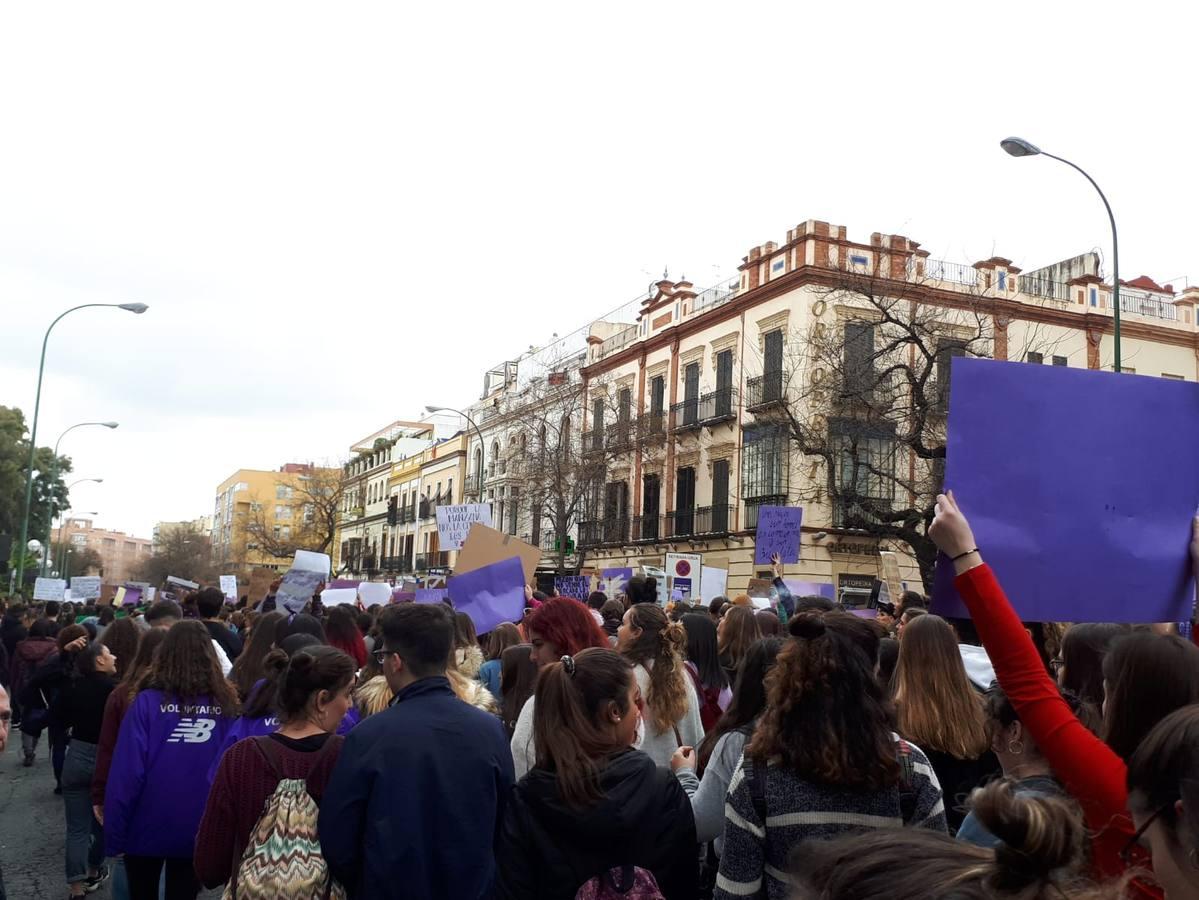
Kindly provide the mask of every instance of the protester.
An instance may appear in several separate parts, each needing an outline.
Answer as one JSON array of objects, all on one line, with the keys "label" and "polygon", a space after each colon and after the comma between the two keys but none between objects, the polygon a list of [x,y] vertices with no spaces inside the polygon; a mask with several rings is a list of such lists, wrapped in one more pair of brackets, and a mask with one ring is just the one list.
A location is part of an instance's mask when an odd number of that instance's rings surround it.
[{"label": "protester", "polygon": [[42,727],[48,732],[56,794],[62,794],[61,780],[68,738],[67,730],[51,716],[51,710],[58,693],[75,672],[75,657],[88,644],[88,633],[83,626],[72,624],[59,629],[54,640],[55,651],[51,653],[38,665],[22,690],[22,744],[27,760],[35,753]]},{"label": "protester", "polygon": [[894,698],[897,714],[897,730],[901,736],[919,746],[930,761],[944,795],[946,817],[951,834],[955,834],[965,815],[963,804],[970,792],[999,770],[999,762],[990,749],[983,698],[972,686],[967,676],[953,628],[939,616],[924,614],[908,626],[900,645],[899,661],[894,676]]},{"label": "protester", "polygon": [[884,690],[890,693],[894,672],[897,667],[900,649],[899,641],[890,637],[884,637],[880,642],[879,665],[878,679]]},{"label": "protester", "polygon": [[735,683],[739,666],[749,647],[762,636],[752,607],[733,605],[727,609],[718,626],[718,646],[721,664],[730,683]]},{"label": "protester", "polygon": [[429,897],[473,900],[491,895],[495,869],[493,846],[506,796],[513,783],[511,758],[499,720],[455,698],[445,674],[455,641],[455,619],[445,607],[429,604],[399,604],[382,613],[383,647],[376,652],[396,699],[388,709],[363,721],[347,738],[322,801],[320,813],[321,846],[331,871],[355,898]]},{"label": "protester", "polygon": [[608,597],[606,593],[597,590],[589,593],[587,604],[591,610],[591,614],[598,624],[602,627],[604,622],[602,612],[603,607],[608,601]]},{"label": "protester", "polygon": [[113,621],[98,640],[109,649],[116,661],[115,677],[118,682],[123,678],[127,669],[133,663],[141,635],[141,631],[131,619],[125,617]]},{"label": "protester", "polygon": [[[590,615],[587,607],[571,599],[558,597],[547,601],[524,618],[524,627],[532,648],[531,659],[538,669],[558,660],[565,655],[575,656],[588,647],[609,648],[607,637]],[[531,769],[534,760],[533,727],[534,699],[530,696],[521,708],[511,739],[511,747],[516,777],[521,778]]]},{"label": "protester", "polygon": [[491,693],[498,703],[502,699],[501,685],[501,657],[505,650],[520,643],[520,631],[514,624],[505,622],[495,627],[487,637],[487,650],[486,659],[480,667],[478,677],[480,681]]},{"label": "protester", "polygon": [[906,629],[914,620],[927,614],[926,610],[917,606],[905,610],[899,617],[896,623],[895,634],[897,640],[902,640]]},{"label": "protester", "polygon": [[639,603],[627,611],[619,635],[618,650],[634,664],[634,672],[645,702],[644,717],[644,739],[639,746],[658,766],[669,767],[672,754],[682,746],[696,747],[702,739],[704,731],[699,712],[698,697],[689,677],[683,659],[687,636],[682,624],[669,622],[660,606]]},{"label": "protester", "polygon": [[219,616],[226,607],[225,597],[221,590],[215,587],[208,587],[202,589],[193,595],[197,611],[211,637],[222,649],[231,662],[236,660],[243,648],[243,641],[219,620]]},{"label": "protester", "polygon": [[[1104,660],[1105,691],[1103,739],[1093,734],[1068,706],[989,567],[984,562],[969,525],[951,494],[938,496],[930,536],[954,564],[956,588],[969,609],[999,680],[1022,723],[1070,794],[1081,804],[1088,827],[1092,830],[1091,859],[1101,878],[1118,878],[1132,865],[1144,864],[1146,856],[1133,839],[1139,836],[1129,813],[1128,760],[1155,725],[1174,710],[1199,701],[1199,648],[1177,636],[1161,636],[1148,632],[1129,635],[1116,643]],[[1162,896],[1156,887],[1139,879],[1130,886],[1137,896]],[[1192,544],[1192,564],[1199,570],[1199,521]]]},{"label": "protester", "polygon": [[507,649],[501,654],[501,717],[510,743],[512,739],[524,707],[533,695],[539,670],[532,657],[532,645],[523,643]]},{"label": "protester", "polygon": [[18,602],[9,605],[0,621],[0,642],[2,642],[5,653],[11,662],[15,657],[15,650],[18,643],[29,636],[26,619],[28,611],[27,607]]},{"label": "protester", "polygon": [[658,585],[655,576],[634,575],[629,581],[626,587],[626,595],[629,601],[629,606],[644,603],[658,604]]},{"label": "protester", "polygon": [[766,704],[765,679],[775,664],[777,656],[784,644],[781,638],[769,637],[756,641],[747,653],[728,708],[696,750],[681,747],[671,759],[672,768],[691,800],[698,840],[702,843],[714,842],[717,855],[721,850],[721,833],[724,824],[725,800],[733,776],[741,764],[744,749]]},{"label": "protester", "polygon": [[507,806],[497,849],[499,868],[496,896],[509,900],[571,900],[585,883],[634,866],[653,878],[667,900],[694,900],[696,893],[695,833],[688,800],[673,777],[657,768],[646,755],[634,750],[642,701],[630,662],[609,649],[592,648],[545,666],[537,686],[535,721],[536,762],[532,771],[519,782]]},{"label": "protester", "polygon": [[222,675],[209,632],[201,622],[183,621],[170,627],[150,669],[139,682],[139,691],[121,725],[106,789],[104,823],[108,855],[123,854],[132,900],[155,900],[164,866],[166,873],[165,900],[193,900],[199,889],[192,862],[195,837],[207,794],[206,773],[238,709],[236,693]]},{"label": "protester", "polygon": [[708,607],[708,611],[714,620],[718,623],[722,617],[730,601],[726,596],[717,596],[711,600]]},{"label": "protester", "polygon": [[[9,733],[12,722],[13,711],[8,693],[4,687],[0,685],[0,755],[6,751]],[[6,893],[4,885],[2,872],[0,872],[0,900],[6,900]]]},{"label": "protester", "polygon": [[795,639],[787,642],[766,680],[767,704],[745,752],[745,761],[730,783],[719,875],[714,896],[720,900],[762,892],[772,900],[784,900],[789,890],[784,876],[792,849],[806,838],[825,839],[870,828],[920,826],[944,833],[946,827],[940,788],[921,749],[894,737],[884,693],[875,676],[880,628],[851,614],[801,612],[788,624]]},{"label": "protester", "polygon": [[458,671],[468,678],[476,678],[484,660],[484,656],[478,642],[477,634],[473,620],[466,613],[456,612],[454,616],[456,625],[455,634],[454,662]]},{"label": "protester", "polygon": [[778,636],[784,634],[783,624],[779,617],[776,613],[769,610],[758,610],[754,612],[754,617],[758,625],[760,637]]},{"label": "protester", "polygon": [[367,665],[368,657],[365,641],[358,627],[356,613],[350,605],[336,605],[329,610],[325,624],[328,645],[340,650],[353,660],[358,670]]},{"label": "protester", "polygon": [[51,709],[51,723],[70,736],[62,774],[62,782],[66,828],[65,857],[66,879],[70,896],[80,896],[95,891],[108,877],[108,871],[103,865],[105,854],[103,829],[92,811],[91,789],[104,713],[109,695],[116,686],[115,676],[118,660],[103,642],[94,642],[73,656],[74,671],[64,680]]},{"label": "protester", "polygon": [[285,640],[289,637],[296,634],[304,634],[313,636],[322,644],[327,644],[327,634],[319,619],[306,613],[302,613],[294,615],[286,615],[276,623],[274,645],[281,649]]},{"label": "protester", "polygon": [[248,887],[262,893],[270,887],[290,896],[308,896],[303,889],[323,888],[329,877],[323,866],[313,867],[310,853],[280,862],[286,881],[280,882],[262,845],[250,846],[251,857],[243,857],[272,796],[283,809],[298,798],[275,794],[284,778],[304,781],[304,791],[319,805],[340,752],[343,739],[333,733],[350,709],[356,662],[339,649],[318,644],[299,650],[286,664],[276,686],[274,704],[281,724],[276,732],[239,741],[221,757],[196,838],[195,869],[201,883],[210,889],[231,880],[243,895]]},{"label": "protester", "polygon": [[686,651],[686,669],[699,698],[701,723],[706,731],[710,730],[728,707],[732,694],[727,676],[720,664],[717,642],[717,627],[707,613],[688,613],[681,620],[687,636]]},{"label": "protester", "polygon": [[1051,659],[1051,667],[1055,670],[1058,683],[1064,690],[1071,691],[1083,701],[1094,715],[1099,716],[1104,700],[1104,683],[1103,668],[1104,660],[1115,641],[1131,632],[1130,626],[1114,623],[1083,623],[1070,626],[1062,637],[1060,655]]},{"label": "protester", "polygon": [[229,678],[235,687],[241,702],[246,702],[253,687],[266,676],[263,665],[265,658],[272,648],[278,623],[287,617],[285,613],[274,611],[259,616],[250,631],[247,639],[244,643],[242,652],[232,667]]},{"label": "protester", "polygon": [[625,612],[625,606],[621,601],[613,599],[605,602],[600,612],[603,620],[602,626],[603,630],[608,637],[610,646],[614,648],[617,642],[617,634]]},{"label": "protester", "polygon": [[[1014,708],[1001,687],[996,684],[986,694],[986,729],[991,741],[991,748],[999,761],[1004,778],[1008,780],[1016,793],[1055,796],[1062,796],[1064,791],[1045,758],[1017,716]],[[995,847],[1000,840],[984,828],[973,811],[967,814],[956,835],[957,839],[985,847]],[[1070,692],[1062,692],[1071,709],[1077,713],[1082,706],[1081,701]],[[969,805],[973,808],[974,798],[972,794]]]},{"label": "protester", "polygon": [[796,857],[798,887],[795,900],[859,900],[863,898],[886,898],[890,900],[924,900],[951,897],[955,900],[1121,900],[1119,885],[1097,886],[1080,877],[1086,865],[1086,830],[1074,807],[1053,798],[1020,793],[1005,783],[994,783],[976,794],[975,803],[979,820],[1002,840],[995,850],[960,843],[926,829],[876,830],[828,841],[810,841]]},{"label": "protester", "polygon": [[28,635],[17,643],[10,662],[9,691],[18,701],[22,713],[21,722],[23,765],[28,767],[34,764],[38,739],[45,726],[50,703],[40,697],[31,711],[22,701],[25,687],[39,665],[56,650],[53,624],[47,619],[42,618],[33,622],[28,631]]},{"label": "protester", "polygon": [[778,617],[783,624],[796,614],[795,599],[783,579],[784,570],[780,555],[774,552],[771,557],[772,583],[778,598],[778,606],[780,610]]},{"label": "protester", "polygon": [[[184,618],[183,610],[178,603],[171,600],[161,600],[154,603],[147,612],[145,618],[147,625],[152,628],[163,628],[168,629]],[[222,646],[216,640],[212,639],[213,649],[223,676],[228,676],[232,668],[232,663]]]}]

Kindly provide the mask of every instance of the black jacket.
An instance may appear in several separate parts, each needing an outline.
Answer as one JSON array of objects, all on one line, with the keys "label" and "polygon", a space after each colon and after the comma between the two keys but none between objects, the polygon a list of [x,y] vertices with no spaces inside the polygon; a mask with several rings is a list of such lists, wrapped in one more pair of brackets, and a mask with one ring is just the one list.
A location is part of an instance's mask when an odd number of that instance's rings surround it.
[{"label": "black jacket", "polygon": [[506,808],[498,848],[497,898],[508,900],[572,900],[583,883],[611,868],[629,864],[652,872],[667,900],[693,900],[697,896],[698,848],[690,802],[671,770],[658,768],[646,754],[630,749],[611,758],[599,777],[604,797],[592,807],[578,811],[560,800],[554,773],[534,767],[516,786]]},{"label": "black jacket", "polygon": [[222,623],[217,621],[202,620],[209,633],[211,638],[220,645],[231,662],[239,656],[243,648],[243,640]]},{"label": "black jacket", "polygon": [[9,659],[13,657],[16,644],[28,636],[28,632],[20,619],[6,614],[0,621],[0,640]]}]

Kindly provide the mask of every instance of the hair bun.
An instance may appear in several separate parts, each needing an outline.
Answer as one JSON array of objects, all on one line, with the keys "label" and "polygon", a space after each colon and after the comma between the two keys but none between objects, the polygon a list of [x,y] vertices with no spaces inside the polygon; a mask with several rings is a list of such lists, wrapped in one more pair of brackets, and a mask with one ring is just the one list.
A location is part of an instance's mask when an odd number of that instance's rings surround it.
[{"label": "hair bun", "polygon": [[286,652],[277,648],[272,650],[264,657],[263,664],[264,675],[278,675],[288,668],[289,661]]},{"label": "hair bun", "polygon": [[788,627],[790,632],[794,637],[806,640],[812,640],[822,637],[826,632],[826,625],[822,616],[811,613],[806,613],[798,616],[790,621]]},{"label": "hair bun", "polygon": [[1081,864],[1084,858],[1085,828],[1076,809],[1057,798],[1016,793],[1011,782],[999,781],[975,791],[971,798],[971,806],[980,823],[1001,840],[996,849],[996,861],[1002,880],[1009,884],[1023,885],[1049,881],[1057,871],[1070,869]]},{"label": "hair bun", "polygon": [[289,667],[292,672],[301,676],[306,674],[313,668],[315,661],[313,655],[309,653],[307,648],[302,648],[293,655],[290,660]]}]

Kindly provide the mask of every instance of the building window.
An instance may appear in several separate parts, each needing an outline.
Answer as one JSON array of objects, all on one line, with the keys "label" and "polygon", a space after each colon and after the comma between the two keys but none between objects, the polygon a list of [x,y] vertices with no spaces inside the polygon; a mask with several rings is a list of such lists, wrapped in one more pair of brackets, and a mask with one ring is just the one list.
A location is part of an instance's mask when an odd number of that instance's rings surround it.
[{"label": "building window", "polygon": [[1089,290],[1089,300],[1090,306],[1094,307],[1098,305],[1097,289],[1092,286]]},{"label": "building window", "polygon": [[952,358],[957,357],[962,357],[966,355],[966,345],[964,341],[953,339],[943,340],[938,343],[936,356],[937,376],[937,402],[942,405],[948,404],[952,367]]},{"label": "building window", "polygon": [[849,419],[836,419],[829,422],[829,442],[836,468],[835,478],[839,495],[833,509],[833,523],[835,527],[862,527],[873,519],[872,510],[879,508],[889,509],[894,498],[895,486],[895,465],[897,444],[892,433],[886,429]]},{"label": "building window", "polygon": [[868,257],[861,255],[850,255],[850,263],[855,266],[866,267],[869,263]]},{"label": "building window", "polygon": [[1056,355],[1052,357],[1052,365],[1057,366],[1064,367],[1068,367],[1068,361],[1067,357]]},{"label": "building window", "polygon": [[1162,378],[1171,380],[1182,381],[1186,381],[1185,376],[1165,373],[1162,373]]},{"label": "building window", "polygon": [[663,414],[665,396],[664,391],[665,385],[664,380],[664,376],[659,375],[652,378],[650,386],[650,412],[652,416],[659,416]]},{"label": "building window", "polygon": [[1006,279],[1008,274],[1004,271],[998,271],[998,289],[1001,291],[1007,291],[1007,286]]},{"label": "building window", "polygon": [[277,525],[273,527],[273,536],[278,540],[281,536],[281,526]]},{"label": "building window", "polygon": [[742,499],[751,501],[763,498],[785,498],[788,487],[788,437],[786,426],[764,426],[745,429],[743,438],[742,471]]},{"label": "building window", "polygon": [[275,507],[275,516],[276,520],[287,520],[291,518],[291,509],[289,506],[281,505]]},{"label": "building window", "polygon": [[1036,352],[1030,352],[1032,351],[1026,353],[1026,362],[1033,364],[1043,364],[1043,354]]},{"label": "building window", "polygon": [[256,513],[261,512],[263,508],[261,503],[252,501],[250,505],[250,509],[251,513]]},{"label": "building window", "polygon": [[276,485],[276,500],[284,500],[291,499],[293,490],[289,485]]},{"label": "building window", "polygon": [[846,322],[844,328],[844,344],[843,359],[844,381],[844,395],[851,397],[864,397],[873,391],[874,381],[875,330],[874,324],[862,322]]}]

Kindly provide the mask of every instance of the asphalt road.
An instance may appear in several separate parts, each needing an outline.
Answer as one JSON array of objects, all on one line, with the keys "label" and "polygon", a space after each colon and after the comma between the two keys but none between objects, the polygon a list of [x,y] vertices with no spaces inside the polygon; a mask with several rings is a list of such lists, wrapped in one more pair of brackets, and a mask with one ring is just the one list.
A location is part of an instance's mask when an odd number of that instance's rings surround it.
[{"label": "asphalt road", "polygon": [[[65,824],[62,798],[53,793],[54,783],[46,736],[41,740],[35,765],[27,769],[21,766],[20,735],[13,729],[6,752],[0,755],[0,863],[8,900],[61,900],[67,896],[64,866],[64,842]],[[112,900],[106,883],[101,889],[87,896],[93,900]],[[202,893],[200,898],[219,898],[221,891]]]}]

